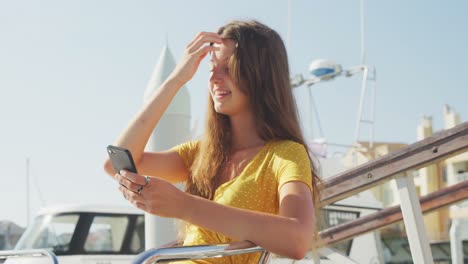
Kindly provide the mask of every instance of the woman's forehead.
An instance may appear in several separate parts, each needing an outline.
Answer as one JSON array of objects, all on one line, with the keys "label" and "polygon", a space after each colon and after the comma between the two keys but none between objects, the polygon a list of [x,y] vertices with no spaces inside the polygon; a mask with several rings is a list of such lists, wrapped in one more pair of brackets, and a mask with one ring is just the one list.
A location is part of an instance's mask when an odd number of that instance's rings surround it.
[{"label": "woman's forehead", "polygon": [[223,39],[223,43],[221,44],[216,44],[218,43],[212,44],[216,47],[220,47],[220,50],[211,53],[211,61],[214,62],[222,62],[226,61],[231,57],[235,50],[236,46],[236,42],[230,39]]}]

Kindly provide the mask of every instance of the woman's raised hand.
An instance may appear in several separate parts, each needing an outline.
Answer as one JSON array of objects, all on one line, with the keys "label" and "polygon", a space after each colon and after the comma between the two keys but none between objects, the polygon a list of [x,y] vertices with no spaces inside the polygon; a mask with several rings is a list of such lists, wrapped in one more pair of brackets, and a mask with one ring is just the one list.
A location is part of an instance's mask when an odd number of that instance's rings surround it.
[{"label": "woman's raised hand", "polygon": [[210,32],[199,32],[196,36],[186,47],[183,58],[179,62],[174,70],[171,74],[170,78],[174,79],[182,85],[186,83],[193,77],[197,70],[199,66],[202,59],[210,52],[219,50],[219,47],[213,46],[208,44],[213,43],[222,44],[222,40],[221,36],[216,33]]}]

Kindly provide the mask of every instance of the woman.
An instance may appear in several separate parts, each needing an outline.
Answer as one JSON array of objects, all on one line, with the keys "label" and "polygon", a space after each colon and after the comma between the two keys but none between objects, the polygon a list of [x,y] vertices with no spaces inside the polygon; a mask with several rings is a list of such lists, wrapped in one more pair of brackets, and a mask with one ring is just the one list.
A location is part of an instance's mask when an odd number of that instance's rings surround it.
[{"label": "woman", "polygon": [[[183,59],[160,88],[136,116],[114,144],[130,150],[141,174],[151,176],[147,182],[143,176],[123,171],[113,176],[121,183],[120,192],[137,207],[152,214],[179,219],[189,223],[183,245],[230,243],[234,241],[250,241],[273,253],[300,260],[312,246],[315,229],[314,204],[317,204],[319,179],[312,169],[311,161],[300,130],[296,108],[289,81],[289,71],[285,47],[280,37],[275,31],[256,21],[234,21],[220,28],[217,33],[201,32],[187,45]],[[181,87],[193,77],[200,63],[209,54],[211,64],[211,76],[209,80],[209,99],[205,131],[201,140],[185,143],[165,152],[147,153],[144,148],[151,133],[174,96]],[[260,254],[247,254],[228,258],[206,260],[195,263],[256,263]],[[186,192],[180,191],[170,183],[186,182]],[[114,175],[112,167],[108,159],[105,165],[107,173]]]}]

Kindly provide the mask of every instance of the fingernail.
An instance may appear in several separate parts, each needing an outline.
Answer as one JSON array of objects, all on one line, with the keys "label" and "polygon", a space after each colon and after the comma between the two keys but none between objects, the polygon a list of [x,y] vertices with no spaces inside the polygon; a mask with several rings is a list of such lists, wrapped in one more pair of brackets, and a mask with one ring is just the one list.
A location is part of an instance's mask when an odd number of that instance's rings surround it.
[{"label": "fingernail", "polygon": [[126,172],[125,170],[120,170],[119,174],[120,172],[120,175],[125,176]]}]

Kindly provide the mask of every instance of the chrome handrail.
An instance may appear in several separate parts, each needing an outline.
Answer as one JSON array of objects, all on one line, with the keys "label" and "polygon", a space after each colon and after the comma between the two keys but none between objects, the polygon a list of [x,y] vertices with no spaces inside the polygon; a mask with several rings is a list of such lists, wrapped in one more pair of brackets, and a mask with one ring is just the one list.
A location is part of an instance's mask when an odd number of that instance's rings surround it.
[{"label": "chrome handrail", "polygon": [[270,253],[262,248],[257,246],[239,249],[230,249],[230,244],[219,244],[217,245],[184,246],[164,248],[150,249],[139,254],[133,262],[133,264],[167,263],[166,262],[186,260],[192,260],[210,258],[214,258],[259,252],[263,252],[259,260],[258,264],[264,264],[268,262],[270,257]]},{"label": "chrome handrail", "polygon": [[56,256],[52,251],[45,249],[37,249],[35,250],[10,250],[0,251],[0,260],[4,259],[5,260],[9,259],[10,258],[33,257],[47,257],[51,258],[54,264],[58,264],[58,260]]}]

